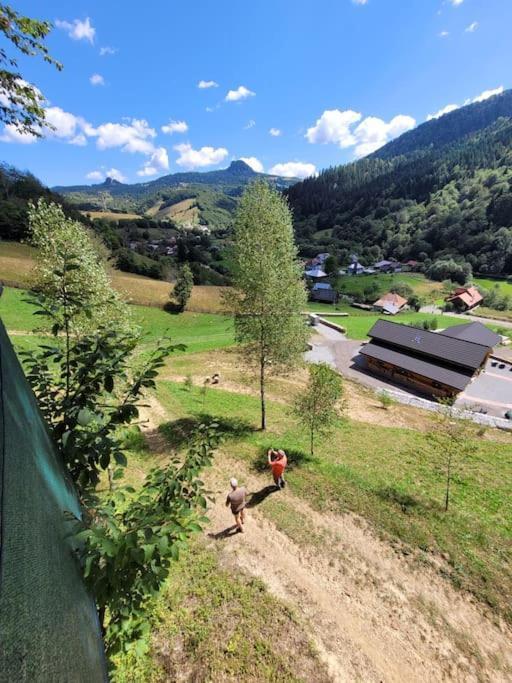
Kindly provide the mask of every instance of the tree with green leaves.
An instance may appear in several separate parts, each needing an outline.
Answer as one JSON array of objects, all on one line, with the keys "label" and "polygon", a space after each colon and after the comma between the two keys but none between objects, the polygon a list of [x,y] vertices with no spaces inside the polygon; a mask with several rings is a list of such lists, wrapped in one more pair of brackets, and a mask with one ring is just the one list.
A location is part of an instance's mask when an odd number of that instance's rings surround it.
[{"label": "tree with green leaves", "polygon": [[441,406],[437,416],[436,429],[429,432],[428,437],[431,446],[430,454],[433,458],[438,470],[445,480],[444,505],[444,511],[447,512],[450,504],[452,483],[456,473],[460,471],[465,459],[474,452],[474,445],[470,439],[475,430],[472,424],[465,420],[460,419],[451,399],[441,400]]},{"label": "tree with green leaves", "polygon": [[324,363],[309,365],[309,380],[303,393],[296,398],[293,407],[293,412],[299,423],[308,429],[310,441],[310,455],[314,456],[315,437],[319,434],[326,434],[332,429],[336,421],[340,416],[340,409],[339,402],[343,393],[342,377],[328,365]]},{"label": "tree with green leaves", "polygon": [[261,408],[261,430],[266,429],[266,401],[265,396],[267,377],[270,372],[276,373],[297,366],[306,347],[307,327],[301,314],[306,304],[306,294],[294,239],[291,214],[285,198],[264,181],[257,181],[248,187],[241,198],[235,218],[232,269],[233,287],[226,302],[229,310],[234,314],[236,338],[248,363],[257,373],[259,380]]},{"label": "tree with green leaves", "polygon": [[[57,208],[41,203],[31,209],[32,236],[40,249],[36,281],[38,289],[31,294],[37,315],[48,322],[53,338],[35,350],[23,354],[25,370],[62,461],[76,487],[84,513],[76,523],[77,552],[82,560],[85,579],[96,599],[108,656],[125,649],[142,649],[148,626],[144,611],[164,582],[175,559],[193,532],[200,530],[206,505],[206,492],[198,473],[210,463],[217,438],[216,424],[200,426],[195,436],[191,435],[189,453],[151,471],[139,491],[119,484],[127,463],[126,448],[122,428],[137,419],[144,393],[155,388],[155,380],[169,353],[184,348],[164,339],[140,353],[138,333],[128,325],[124,328],[107,320],[113,305],[122,307],[110,285],[101,255],[94,251],[94,242],[84,226],[65,219]],[[110,491],[106,493],[97,490],[103,471],[109,471]]]},{"label": "tree with green leaves", "polygon": [[171,297],[175,300],[180,311],[184,311],[191,296],[193,285],[193,275],[190,267],[188,263],[184,263],[179,270],[175,286],[171,293]]},{"label": "tree with green leaves", "polygon": [[[24,80],[18,68],[18,62],[16,57],[9,55],[3,46],[0,50],[0,120],[22,134],[41,137],[45,126],[51,128],[45,120],[44,96],[38,88]],[[0,4],[0,31],[6,40],[10,42],[19,53],[26,56],[39,56],[47,63],[61,70],[63,66],[51,56],[44,42],[52,27],[49,22],[29,18],[13,10],[9,5]]]}]

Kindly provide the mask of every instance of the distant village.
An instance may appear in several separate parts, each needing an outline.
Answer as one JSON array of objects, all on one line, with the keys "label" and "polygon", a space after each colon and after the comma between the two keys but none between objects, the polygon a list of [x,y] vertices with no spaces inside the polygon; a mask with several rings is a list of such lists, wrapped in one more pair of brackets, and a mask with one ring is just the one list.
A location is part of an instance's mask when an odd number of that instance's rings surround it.
[{"label": "distant village", "polygon": [[[330,256],[330,253],[320,253],[315,257],[304,262],[304,275],[309,287],[311,301],[326,303],[338,303],[339,293],[329,280],[330,276],[325,270],[325,265]],[[375,263],[370,267],[362,266],[357,257],[353,255],[351,264],[346,268],[336,269],[335,276],[358,276],[382,274],[395,274],[403,272],[412,272],[418,270],[418,262],[414,260],[403,262],[392,260],[382,260]],[[408,300],[396,292],[390,292],[381,296],[371,305],[358,303],[354,304],[358,307],[379,312],[388,315],[394,315],[408,308]],[[455,288],[446,298],[446,302],[452,304],[455,309],[461,311],[467,311],[473,309],[482,303],[483,297],[475,286]]]}]

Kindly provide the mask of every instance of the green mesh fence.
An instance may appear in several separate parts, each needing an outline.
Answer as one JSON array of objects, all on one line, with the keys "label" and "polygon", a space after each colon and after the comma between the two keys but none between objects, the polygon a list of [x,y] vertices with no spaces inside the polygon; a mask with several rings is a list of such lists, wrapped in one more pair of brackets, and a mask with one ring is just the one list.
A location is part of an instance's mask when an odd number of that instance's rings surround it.
[{"label": "green mesh fence", "polygon": [[72,486],[59,460],[28,384],[3,326],[0,321],[0,682],[5,683],[42,683],[101,682],[107,680],[104,656],[95,606],[82,581],[80,569],[73,554],[65,511],[79,515],[79,506]]}]

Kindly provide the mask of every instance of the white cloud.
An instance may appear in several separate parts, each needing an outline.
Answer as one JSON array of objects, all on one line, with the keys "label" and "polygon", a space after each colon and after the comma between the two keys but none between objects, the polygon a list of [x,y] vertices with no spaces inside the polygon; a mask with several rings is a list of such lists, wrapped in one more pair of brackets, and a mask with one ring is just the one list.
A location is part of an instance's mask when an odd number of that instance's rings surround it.
[{"label": "white cloud", "polygon": [[500,86],[496,88],[483,91],[481,94],[473,98],[471,102],[475,103],[484,101],[496,95],[502,94],[504,91],[504,86]]},{"label": "white cloud", "polygon": [[[475,97],[466,99],[462,106],[465,106],[474,103],[482,102],[494,96],[502,94],[504,91],[504,86],[496,87],[498,88],[485,90]],[[462,105],[454,104],[449,104],[444,107],[434,114],[430,114],[427,116],[427,120],[437,119],[446,114],[458,109]]]},{"label": "white cloud", "polygon": [[387,123],[383,120],[377,117],[367,117],[360,123],[354,131],[354,136],[357,142],[355,149],[355,156],[360,157],[365,156],[375,151],[391,140],[411,129],[416,125],[415,119],[406,115],[397,115]]},{"label": "white cloud", "polygon": [[[397,115],[388,122],[376,117],[368,117],[361,121],[363,115],[352,110],[343,111],[336,109],[334,110],[325,110],[314,126],[308,129],[305,136],[310,143],[325,144],[336,144],[341,148],[355,147],[355,156],[363,156],[376,150],[390,140],[415,126],[416,122],[412,117],[404,115]],[[353,127],[356,123],[360,123],[357,127]]]},{"label": "white cloud", "polygon": [[263,165],[261,161],[255,157],[241,157],[239,158],[243,161],[254,170],[254,171],[259,173],[263,173],[264,169]]},{"label": "white cloud", "polygon": [[282,135],[282,131],[280,129],[273,127],[269,129],[269,134],[274,137],[277,137]]},{"label": "white cloud", "polygon": [[275,164],[272,168],[269,169],[269,173],[275,175],[286,177],[294,177],[302,179],[318,174],[315,165],[311,163],[306,163],[297,161],[293,161],[289,162]]},{"label": "white cloud", "polygon": [[212,165],[216,165],[223,161],[228,155],[228,150],[224,148],[214,148],[210,146],[205,146],[195,151],[189,143],[184,143],[175,146],[174,148],[180,155],[176,162],[180,166],[188,170]]},{"label": "white cloud", "polygon": [[96,86],[101,85],[101,86],[105,85],[104,77],[101,75],[96,73],[90,76],[90,83],[94,86]]},{"label": "white cloud", "polygon": [[427,117],[427,121],[440,118],[444,115],[454,111],[459,108],[459,105],[455,104],[449,104],[444,107],[433,114],[429,114]]},{"label": "white cloud", "polygon": [[101,182],[104,178],[104,174],[100,171],[95,170],[97,171],[92,171],[86,174],[86,177],[88,180]]},{"label": "white cloud", "polygon": [[155,150],[148,161],[144,163],[143,167],[137,172],[137,175],[142,176],[149,176],[156,175],[159,171],[168,170],[169,168],[169,162],[167,150],[161,146]]},{"label": "white cloud", "polygon": [[91,25],[89,17],[88,17],[83,21],[76,19],[70,22],[57,19],[55,23],[57,27],[65,30],[72,39],[77,40],[88,40],[91,44],[94,42],[95,32],[95,28]]},{"label": "white cloud", "polygon": [[113,55],[117,53],[119,49],[108,46],[103,46],[105,47],[100,47],[99,51],[99,55],[102,56]]},{"label": "white cloud", "polygon": [[246,130],[253,128],[256,124],[255,120],[252,119],[248,121],[248,122],[244,127],[245,131]]},{"label": "white cloud", "polygon": [[337,144],[342,148],[348,147],[357,143],[350,129],[351,126],[361,120],[362,116],[360,113],[350,110],[343,111],[335,109],[324,111],[320,118],[316,121],[315,125],[308,129],[305,136],[310,143],[326,144],[329,143]]},{"label": "white cloud", "polygon": [[242,85],[235,90],[229,90],[225,98],[225,101],[239,101],[255,95],[255,93],[246,87]]},{"label": "white cloud", "polygon": [[215,88],[219,87],[219,85],[216,81],[212,80],[208,80],[208,81],[204,80],[200,80],[196,86],[200,89],[204,89]]},{"label": "white cloud", "polygon": [[449,36],[450,35],[448,31],[444,30],[438,34],[439,37],[444,38]]},{"label": "white cloud", "polygon": [[11,124],[8,124],[4,126],[1,136],[0,134],[0,141],[8,143],[29,144],[36,142],[38,139],[36,136],[29,133],[25,133],[21,131],[15,126]]},{"label": "white cloud", "polygon": [[127,179],[119,170],[115,168],[111,168],[105,172],[105,177],[109,177],[122,183],[126,181]]},{"label": "white cloud", "polygon": [[449,0],[452,5],[456,7],[462,5],[464,1],[465,0]]},{"label": "white cloud", "polygon": [[104,123],[97,127],[91,134],[97,137],[97,147],[101,150],[118,147],[125,151],[133,153],[152,154],[155,149],[151,139],[156,137],[156,131],[150,127],[147,121],[143,119],[131,119],[131,123]]},{"label": "white cloud", "polygon": [[368,2],[368,0],[352,0],[352,2],[353,4],[362,6],[367,4]]},{"label": "white cloud", "polygon": [[472,22],[465,30],[467,32],[473,33],[474,32],[478,29],[479,25],[480,24],[476,21]]},{"label": "white cloud", "polygon": [[170,120],[168,124],[163,125],[161,128],[162,132],[167,134],[180,133],[184,133],[188,131],[188,124],[184,121],[176,121]]}]

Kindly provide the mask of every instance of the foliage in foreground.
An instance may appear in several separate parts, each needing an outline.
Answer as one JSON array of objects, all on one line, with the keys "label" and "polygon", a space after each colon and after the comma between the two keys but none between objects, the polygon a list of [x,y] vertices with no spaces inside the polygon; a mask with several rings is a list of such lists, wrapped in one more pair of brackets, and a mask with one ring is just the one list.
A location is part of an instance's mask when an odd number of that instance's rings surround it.
[{"label": "foliage in foreground", "polygon": [[[18,69],[18,63],[16,58],[7,54],[4,47],[0,51],[0,90],[2,97],[2,101],[0,105],[0,119],[17,134],[41,137],[42,133],[42,128],[45,124],[46,114],[44,106],[45,100],[40,90],[24,80]],[[51,32],[51,24],[46,21],[41,21],[24,16],[12,9],[9,5],[0,4],[0,31],[6,41],[9,41],[23,56],[39,56],[48,64],[55,66],[59,71],[63,66],[51,56],[44,42],[45,38]]]},{"label": "foliage in foreground", "polygon": [[200,426],[184,458],[173,457],[166,466],[150,470],[139,492],[128,485],[115,490],[89,510],[76,537],[81,544],[80,551],[86,582],[95,597],[104,634],[105,645],[109,656],[119,651],[134,649],[140,652],[149,633],[150,623],[147,617],[148,600],[155,597],[169,574],[172,561],[178,559],[180,551],[184,549],[191,534],[201,530],[207,503],[207,492],[199,476],[202,470],[211,463],[218,436],[215,424]]},{"label": "foliage in foreground", "polygon": [[[139,648],[148,625],[145,613],[148,601],[157,593],[169,572],[170,565],[193,532],[199,530],[206,502],[204,486],[199,477],[200,470],[210,463],[217,437],[213,427],[201,427],[184,460],[173,459],[166,466],[151,471],[139,492],[129,487],[113,491],[113,480],[122,475],[121,467],[127,465],[121,427],[137,419],[143,392],[155,387],[155,379],[168,354],[176,348],[165,339],[151,352],[137,355],[138,336],[129,328],[107,327],[103,321],[116,301],[102,263],[87,233],[81,225],[67,220],[59,208],[40,202],[31,215],[33,235],[41,246],[38,292],[34,294],[35,313],[47,319],[53,336],[52,343],[41,344],[38,349],[23,354],[28,378],[62,460],[78,490],[83,509],[82,519],[76,521],[81,530],[76,534],[77,550],[83,565],[85,578],[98,606],[107,654],[132,647]],[[101,471],[109,469],[110,494],[100,496],[97,492]],[[120,467],[112,475],[113,463]]]}]

